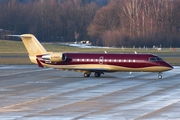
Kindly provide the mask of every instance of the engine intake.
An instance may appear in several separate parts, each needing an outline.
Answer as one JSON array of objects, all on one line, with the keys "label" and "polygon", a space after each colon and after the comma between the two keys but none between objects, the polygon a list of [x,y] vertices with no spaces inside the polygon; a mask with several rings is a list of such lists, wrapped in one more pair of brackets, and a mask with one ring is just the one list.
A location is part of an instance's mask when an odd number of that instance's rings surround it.
[{"label": "engine intake", "polygon": [[63,53],[52,53],[48,54],[44,55],[43,54],[42,59],[47,60],[53,62],[64,62],[66,59],[66,55]]}]

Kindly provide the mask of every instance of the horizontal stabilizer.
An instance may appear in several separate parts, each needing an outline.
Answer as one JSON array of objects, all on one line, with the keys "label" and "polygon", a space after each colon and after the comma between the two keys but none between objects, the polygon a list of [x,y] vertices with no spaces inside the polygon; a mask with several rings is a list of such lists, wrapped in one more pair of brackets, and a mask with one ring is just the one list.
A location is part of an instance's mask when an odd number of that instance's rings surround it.
[{"label": "horizontal stabilizer", "polygon": [[5,36],[16,37],[21,37],[21,35],[7,35]]}]

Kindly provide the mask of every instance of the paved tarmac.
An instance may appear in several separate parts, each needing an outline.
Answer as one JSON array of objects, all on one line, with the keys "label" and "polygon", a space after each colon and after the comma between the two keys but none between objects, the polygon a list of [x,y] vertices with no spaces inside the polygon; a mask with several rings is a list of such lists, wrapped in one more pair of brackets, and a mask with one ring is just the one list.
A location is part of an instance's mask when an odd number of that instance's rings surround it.
[{"label": "paved tarmac", "polygon": [[95,78],[92,74],[90,78],[84,78],[82,73],[67,71],[60,71],[48,68],[45,69],[39,68],[35,65],[0,65],[0,120],[76,120],[142,120],[146,119],[151,120],[180,120],[180,67],[174,67],[173,70],[163,73],[163,79],[159,80],[157,73],[133,73],[131,74],[122,72],[112,73],[107,73],[99,78]]}]

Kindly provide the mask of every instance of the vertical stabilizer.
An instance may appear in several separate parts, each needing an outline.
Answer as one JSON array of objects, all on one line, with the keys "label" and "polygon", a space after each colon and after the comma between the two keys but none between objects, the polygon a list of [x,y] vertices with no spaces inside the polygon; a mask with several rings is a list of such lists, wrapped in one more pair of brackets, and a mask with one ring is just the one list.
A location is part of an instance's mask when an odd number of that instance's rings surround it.
[{"label": "vertical stabilizer", "polygon": [[32,63],[38,64],[36,56],[39,55],[41,55],[47,53],[45,49],[39,42],[34,35],[30,34],[25,34],[18,36],[21,37],[22,40],[29,54],[29,59],[30,59]]},{"label": "vertical stabilizer", "polygon": [[34,35],[30,34],[24,34],[19,36],[21,37],[21,38],[30,56],[40,55],[46,53],[46,50],[44,48],[39,42]]}]

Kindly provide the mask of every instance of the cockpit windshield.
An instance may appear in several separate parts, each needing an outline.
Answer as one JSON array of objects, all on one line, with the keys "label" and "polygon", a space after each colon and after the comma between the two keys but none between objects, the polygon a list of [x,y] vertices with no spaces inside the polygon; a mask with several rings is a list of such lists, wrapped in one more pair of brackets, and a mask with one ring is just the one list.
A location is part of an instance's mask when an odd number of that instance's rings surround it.
[{"label": "cockpit windshield", "polygon": [[162,58],[156,57],[151,57],[150,56],[149,61],[163,61]]}]

